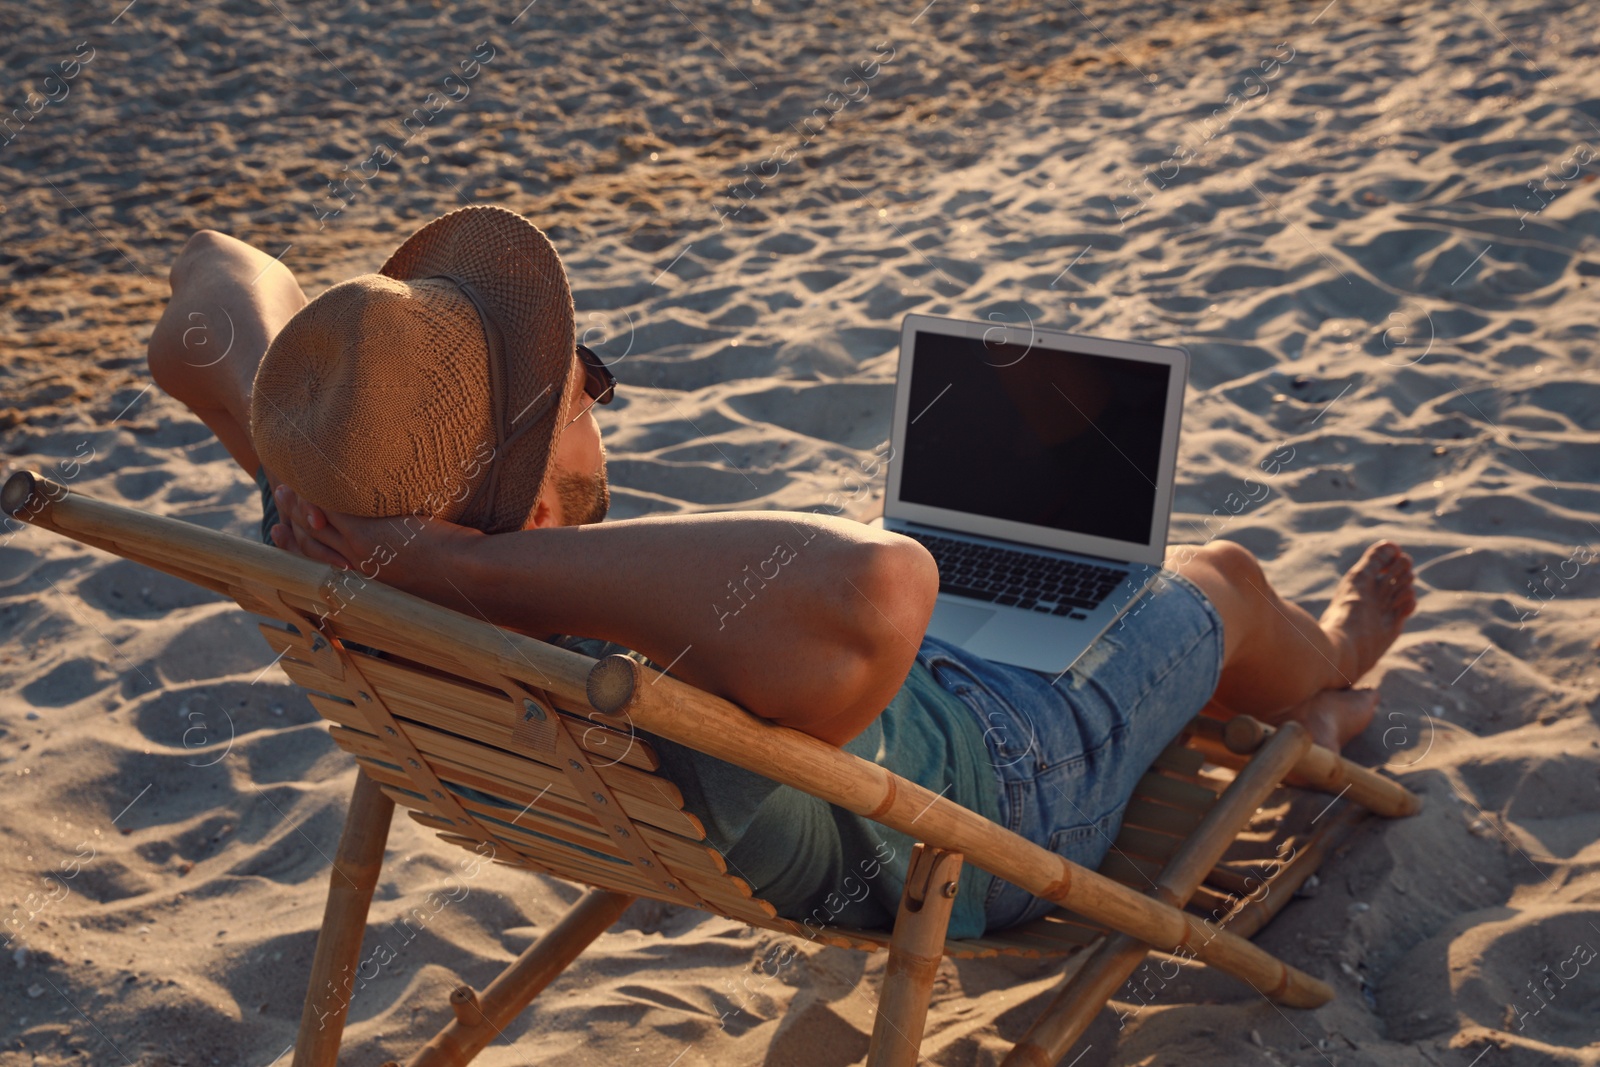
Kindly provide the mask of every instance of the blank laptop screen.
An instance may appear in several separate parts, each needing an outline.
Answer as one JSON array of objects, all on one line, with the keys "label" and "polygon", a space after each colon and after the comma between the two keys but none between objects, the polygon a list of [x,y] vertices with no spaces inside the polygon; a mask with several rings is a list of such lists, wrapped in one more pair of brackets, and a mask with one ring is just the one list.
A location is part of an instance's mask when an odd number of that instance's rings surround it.
[{"label": "blank laptop screen", "polygon": [[1150,543],[1170,373],[1163,364],[985,341],[920,331],[915,336],[899,496],[906,502],[1141,544]]}]

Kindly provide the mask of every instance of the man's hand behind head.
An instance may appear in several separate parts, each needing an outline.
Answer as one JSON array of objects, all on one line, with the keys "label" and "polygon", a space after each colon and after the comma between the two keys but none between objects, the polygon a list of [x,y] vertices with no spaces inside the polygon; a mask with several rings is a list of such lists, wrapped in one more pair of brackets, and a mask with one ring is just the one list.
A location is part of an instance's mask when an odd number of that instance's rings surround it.
[{"label": "man's hand behind head", "polygon": [[320,563],[357,571],[365,578],[375,580],[436,600],[451,602],[449,573],[453,552],[486,536],[479,531],[434,518],[417,515],[370,518],[329,511],[301,499],[290,487],[281,485],[275,491],[275,499],[282,521],[269,531],[275,545]]}]

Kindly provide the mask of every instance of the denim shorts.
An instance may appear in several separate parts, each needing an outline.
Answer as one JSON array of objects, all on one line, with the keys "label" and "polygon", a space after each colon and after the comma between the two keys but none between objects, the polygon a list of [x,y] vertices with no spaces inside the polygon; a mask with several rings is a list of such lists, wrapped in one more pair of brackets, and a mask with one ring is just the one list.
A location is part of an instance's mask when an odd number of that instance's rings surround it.
[{"label": "denim shorts", "polygon": [[[1096,869],[1120,830],[1123,812],[1137,783],[1160,752],[1209,701],[1220,679],[1223,653],[1222,621],[1214,605],[1190,580],[1164,568],[1144,596],[1064,674],[1052,675],[996,663],[927,637],[918,655],[942,685],[966,703],[978,719],[998,781],[1000,820],[1008,829],[1085,867]],[[1056,906],[996,877],[985,903],[988,930],[1000,929],[1041,916]]]}]

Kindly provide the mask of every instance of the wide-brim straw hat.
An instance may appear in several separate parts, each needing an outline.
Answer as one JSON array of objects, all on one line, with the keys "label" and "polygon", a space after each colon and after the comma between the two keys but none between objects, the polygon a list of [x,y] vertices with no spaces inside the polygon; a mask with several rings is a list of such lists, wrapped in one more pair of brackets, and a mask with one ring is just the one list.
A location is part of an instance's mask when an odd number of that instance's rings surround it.
[{"label": "wide-brim straw hat", "polygon": [[545,481],[571,390],[577,386],[573,300],[565,270],[552,243],[536,226],[513,211],[474,205],[446,214],[416,231],[379,270],[333,286],[295,314],[273,340],[255,373],[250,430],[263,467],[309,502],[330,510],[365,516],[429,515],[494,533],[523,528]]}]

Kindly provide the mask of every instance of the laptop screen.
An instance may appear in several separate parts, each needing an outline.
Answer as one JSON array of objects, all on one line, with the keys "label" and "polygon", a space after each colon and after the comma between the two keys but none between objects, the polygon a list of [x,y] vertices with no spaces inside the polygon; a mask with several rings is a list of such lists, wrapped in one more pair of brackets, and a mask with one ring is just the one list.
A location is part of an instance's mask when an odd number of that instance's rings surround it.
[{"label": "laptop screen", "polygon": [[1171,371],[1159,363],[986,341],[919,330],[915,336],[898,497],[905,502],[1127,542],[1150,544]]}]

